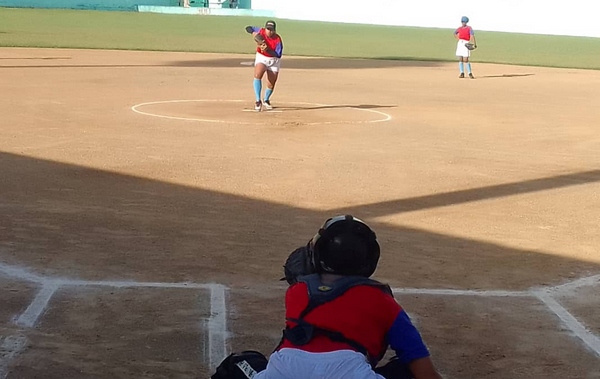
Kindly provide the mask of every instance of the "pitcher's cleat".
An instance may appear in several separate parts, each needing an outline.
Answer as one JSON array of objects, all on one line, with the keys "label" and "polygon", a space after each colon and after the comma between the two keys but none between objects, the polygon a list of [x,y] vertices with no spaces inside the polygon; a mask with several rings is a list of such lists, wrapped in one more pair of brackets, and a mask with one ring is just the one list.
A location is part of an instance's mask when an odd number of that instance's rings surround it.
[{"label": "pitcher's cleat", "polygon": [[260,112],[262,109],[262,103],[260,100],[255,102],[254,110],[258,112]]},{"label": "pitcher's cleat", "polygon": [[465,77],[464,73],[460,73],[459,78],[464,78]]},{"label": "pitcher's cleat", "polygon": [[270,100],[264,100],[263,103],[266,110],[272,110],[273,108],[273,107],[270,102]]},{"label": "pitcher's cleat", "polygon": [[472,73],[470,73],[468,74],[470,79],[475,79],[475,78]]}]

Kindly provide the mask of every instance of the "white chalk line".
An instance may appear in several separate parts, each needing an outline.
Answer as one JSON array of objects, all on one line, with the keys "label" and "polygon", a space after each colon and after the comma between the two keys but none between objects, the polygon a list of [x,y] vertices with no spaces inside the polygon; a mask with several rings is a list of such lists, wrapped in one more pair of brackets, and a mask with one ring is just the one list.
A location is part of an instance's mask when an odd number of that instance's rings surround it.
[{"label": "white chalk line", "polygon": [[[32,282],[41,283],[43,287],[27,309],[16,321],[23,326],[34,326],[37,320],[44,310],[55,291],[61,286],[104,286],[122,288],[131,287],[210,289],[211,305],[211,314],[207,322],[209,351],[209,364],[212,371],[228,353],[227,341],[228,337],[227,326],[226,287],[219,284],[173,283],[122,281],[91,281],[49,278],[30,273],[28,270],[0,263],[0,272],[7,276]],[[511,297],[536,297],[545,304],[548,309],[558,316],[573,333],[577,337],[600,357],[600,340],[550,295],[554,292],[572,290],[585,286],[596,285],[600,279],[600,275],[594,275],[556,286],[539,289],[523,291],[479,290],[429,289],[405,288],[394,288],[392,292],[400,294],[410,294],[456,296]]]},{"label": "white chalk line", "polygon": [[[227,356],[228,352],[227,339],[228,339],[227,322],[226,287],[219,284],[209,283],[205,284],[188,282],[169,283],[155,282],[113,281],[92,281],[45,277],[34,274],[25,269],[11,266],[0,263],[0,274],[13,278],[41,284],[42,287],[25,311],[15,319],[15,324],[21,327],[28,328],[34,327],[48,305],[53,295],[62,286],[82,286],[87,287],[96,286],[118,288],[149,288],[206,289],[210,290],[210,315],[207,322],[208,346],[208,362],[212,371]],[[3,353],[6,349],[2,346],[0,358],[0,379],[4,379],[2,372],[4,366],[8,367],[9,362],[22,350],[14,346],[7,354]]]},{"label": "white chalk line", "polygon": [[15,323],[19,326],[29,328],[34,326],[39,318],[46,308],[52,296],[59,287],[56,283],[49,281],[43,285],[41,289],[27,308],[17,319]]},{"label": "white chalk line", "polygon": [[512,291],[490,290],[464,290],[442,289],[427,289],[405,288],[392,288],[393,293],[406,294],[438,295],[449,296],[474,296],[497,297],[526,297],[531,296],[528,292],[522,291]]},{"label": "white chalk line", "polygon": [[573,291],[579,288],[586,286],[592,286],[596,284],[600,284],[600,274],[592,276],[582,278],[569,282],[549,288],[553,291],[559,292],[566,291]]},{"label": "white chalk line", "polygon": [[226,295],[226,288],[221,285],[212,285],[210,292],[211,299],[210,303],[211,307],[210,312],[211,314],[208,323],[207,328],[209,332],[208,340],[209,364],[210,371],[214,371],[219,364],[228,354],[227,341],[228,336],[227,331],[227,318]]},{"label": "white chalk line", "polygon": [[532,293],[543,302],[548,308],[554,312],[567,327],[573,332],[575,336],[582,340],[586,345],[600,357],[600,338],[599,338],[591,332],[578,320],[552,297],[548,291],[537,291]]},{"label": "white chalk line", "polygon": [[[164,115],[142,111],[139,108],[150,105],[189,102],[236,102],[234,103],[246,102],[243,100],[215,99],[211,100],[205,99],[190,99],[186,100],[172,100],[148,102],[137,104],[131,107],[132,111],[139,114],[154,117],[177,120],[201,122],[222,123],[244,125],[270,125],[266,122],[227,121],[218,119],[212,119],[172,116]],[[348,109],[373,113],[380,115],[382,119],[363,121],[344,121],[346,120],[337,121],[302,123],[302,125],[314,126],[315,125],[346,124],[366,124],[386,122],[392,119],[391,115],[380,111],[350,106],[345,106],[338,109]],[[282,102],[285,104],[297,104],[310,105],[320,107],[334,107],[334,105],[302,102]],[[260,113],[253,110],[250,110],[256,113]],[[282,109],[276,112],[283,112]],[[273,112],[268,110],[266,113]]]},{"label": "white chalk line", "polygon": [[0,379],[4,379],[8,376],[9,372],[9,366],[11,361],[24,351],[27,344],[27,337],[20,335],[13,336],[8,336],[2,340],[0,339],[1,342],[0,347]]},{"label": "white chalk line", "polygon": [[117,281],[96,281],[74,280],[63,280],[59,279],[53,281],[63,286],[99,286],[119,288],[145,287],[148,288],[165,288],[188,289],[211,289],[214,284],[203,284],[187,282],[170,283],[154,282]]},{"label": "white chalk line", "polygon": [[600,275],[596,275],[591,277],[582,278],[573,282],[541,290],[515,291],[480,290],[425,289],[405,288],[395,288],[391,290],[395,293],[402,294],[435,295],[452,296],[473,296],[496,297],[535,297],[542,301],[550,311],[557,315],[571,332],[600,357],[600,338],[590,331],[567,310],[552,297],[551,293],[564,288],[574,289],[589,285],[597,284]]},{"label": "white chalk line", "polygon": [[0,273],[3,273],[5,276],[19,279],[24,280],[29,282],[40,283],[44,282],[46,280],[44,277],[34,274],[30,273],[28,270],[17,267],[7,265],[0,263]]}]

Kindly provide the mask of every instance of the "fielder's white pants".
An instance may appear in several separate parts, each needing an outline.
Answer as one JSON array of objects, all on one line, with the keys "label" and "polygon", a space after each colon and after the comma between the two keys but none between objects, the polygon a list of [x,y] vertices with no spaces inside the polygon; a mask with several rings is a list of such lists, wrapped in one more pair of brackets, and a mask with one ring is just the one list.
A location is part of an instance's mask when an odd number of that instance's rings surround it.
[{"label": "fielder's white pants", "polygon": [[457,43],[456,54],[456,56],[461,57],[470,57],[470,51],[465,45],[470,42],[469,41],[460,39]]},{"label": "fielder's white pants", "polygon": [[257,374],[253,379],[386,379],[375,373],[363,354],[350,350],[346,350],[324,353],[312,353],[295,349],[285,348],[274,353],[270,356],[267,369]]}]

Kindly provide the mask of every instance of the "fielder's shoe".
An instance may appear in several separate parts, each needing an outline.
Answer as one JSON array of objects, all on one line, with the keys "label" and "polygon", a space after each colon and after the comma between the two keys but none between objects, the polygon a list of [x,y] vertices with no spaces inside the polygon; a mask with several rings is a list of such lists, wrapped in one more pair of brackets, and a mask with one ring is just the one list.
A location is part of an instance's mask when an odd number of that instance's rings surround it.
[{"label": "fielder's shoe", "polygon": [[472,73],[470,73],[468,74],[470,79],[475,79]]},{"label": "fielder's shoe", "polygon": [[272,110],[273,108],[273,107],[270,102],[270,100],[264,100],[263,103],[264,105],[266,110]]},{"label": "fielder's shoe", "polygon": [[262,103],[260,100],[255,102],[255,108],[254,106],[255,111],[259,112],[260,111],[262,110]]},{"label": "fielder's shoe", "polygon": [[460,73],[459,78],[464,78],[465,77],[464,73]]}]

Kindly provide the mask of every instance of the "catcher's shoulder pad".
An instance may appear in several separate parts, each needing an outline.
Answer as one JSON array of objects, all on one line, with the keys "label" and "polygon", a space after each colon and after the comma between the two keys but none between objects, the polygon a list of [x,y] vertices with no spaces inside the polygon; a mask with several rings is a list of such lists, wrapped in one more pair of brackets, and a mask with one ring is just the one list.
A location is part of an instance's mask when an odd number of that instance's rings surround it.
[{"label": "catcher's shoulder pad", "polygon": [[393,293],[388,285],[369,278],[357,276],[345,276],[333,282],[332,284],[326,285],[321,281],[319,274],[312,274],[298,278],[298,281],[306,283],[309,296],[309,304],[307,308],[314,308],[324,303],[329,302],[342,295],[351,288],[358,286],[369,286],[377,288],[383,292],[393,297]]}]

